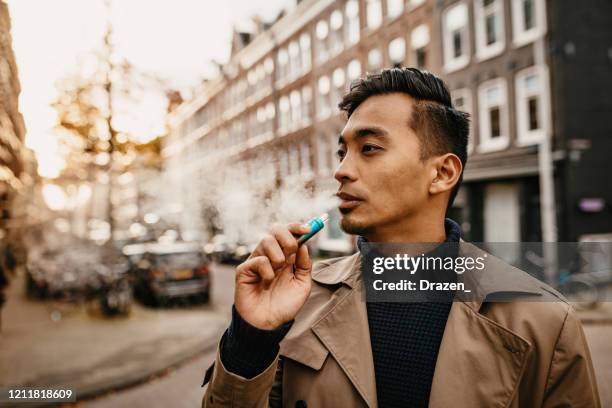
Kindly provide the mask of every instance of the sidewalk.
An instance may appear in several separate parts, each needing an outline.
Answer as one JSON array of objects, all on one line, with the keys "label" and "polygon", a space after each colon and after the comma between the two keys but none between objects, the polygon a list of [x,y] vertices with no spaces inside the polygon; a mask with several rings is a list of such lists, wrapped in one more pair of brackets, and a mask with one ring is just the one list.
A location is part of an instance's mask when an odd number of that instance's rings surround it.
[{"label": "sidewalk", "polygon": [[607,324],[612,325],[612,301],[607,301],[599,304],[596,308],[583,310],[576,308],[578,316],[583,324],[584,325]]},{"label": "sidewalk", "polygon": [[24,297],[23,277],[16,277],[6,292],[8,300],[2,311],[3,325],[0,335],[0,386],[64,386],[74,388],[79,399],[135,384],[214,347],[227,323],[227,319],[208,306],[177,309],[147,309],[135,303],[130,317],[110,319],[93,316],[87,312],[85,307],[54,301],[31,301]]}]

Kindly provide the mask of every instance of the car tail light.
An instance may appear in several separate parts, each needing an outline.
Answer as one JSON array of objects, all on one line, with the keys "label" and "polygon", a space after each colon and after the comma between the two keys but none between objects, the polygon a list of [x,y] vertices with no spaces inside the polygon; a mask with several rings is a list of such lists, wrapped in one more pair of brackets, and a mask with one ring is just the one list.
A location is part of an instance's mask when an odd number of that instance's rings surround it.
[{"label": "car tail light", "polygon": [[196,275],[199,276],[204,276],[208,275],[210,271],[208,267],[209,266],[202,266],[198,268],[196,268]]}]

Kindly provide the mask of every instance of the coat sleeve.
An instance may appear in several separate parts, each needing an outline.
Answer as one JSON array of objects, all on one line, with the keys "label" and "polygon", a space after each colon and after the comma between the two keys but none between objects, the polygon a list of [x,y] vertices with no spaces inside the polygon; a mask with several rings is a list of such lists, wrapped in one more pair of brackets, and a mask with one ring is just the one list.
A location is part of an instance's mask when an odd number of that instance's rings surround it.
[{"label": "coat sleeve", "polygon": [[577,408],[582,407],[597,408],[601,407],[592,361],[582,326],[572,307],[570,306],[556,344],[549,374],[547,381],[546,392],[543,407],[550,408],[568,407]]},{"label": "coat sleeve", "polygon": [[223,365],[220,358],[220,352],[218,349],[215,361],[207,371],[205,382],[209,383],[202,400],[202,408],[223,407],[252,408],[282,407],[282,359],[277,355],[273,362],[261,373],[253,378],[247,379],[228,371]]}]

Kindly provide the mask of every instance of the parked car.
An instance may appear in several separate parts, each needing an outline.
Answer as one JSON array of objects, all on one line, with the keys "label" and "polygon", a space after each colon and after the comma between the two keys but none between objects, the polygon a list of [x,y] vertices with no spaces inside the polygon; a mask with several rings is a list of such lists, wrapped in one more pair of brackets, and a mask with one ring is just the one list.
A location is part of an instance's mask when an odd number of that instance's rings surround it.
[{"label": "parked car", "polygon": [[44,298],[48,297],[75,301],[80,299],[84,299],[90,294],[92,286],[96,284],[98,270],[104,265],[101,257],[96,252],[97,248],[91,248],[81,245],[76,245],[61,251],[47,251],[35,258],[28,260],[26,266],[26,286],[28,295],[37,298]]},{"label": "parked car", "polygon": [[190,242],[158,243],[129,244],[123,248],[124,255],[128,257],[132,276],[135,296],[146,304],[157,305],[163,304],[173,298],[193,298],[208,302],[210,287],[210,262],[199,244]]},{"label": "parked car", "polygon": [[255,248],[255,243],[248,244],[243,242],[233,242],[228,240],[224,234],[218,234],[213,237],[211,241],[204,246],[205,253],[217,262],[227,264],[238,264],[244,262]]}]

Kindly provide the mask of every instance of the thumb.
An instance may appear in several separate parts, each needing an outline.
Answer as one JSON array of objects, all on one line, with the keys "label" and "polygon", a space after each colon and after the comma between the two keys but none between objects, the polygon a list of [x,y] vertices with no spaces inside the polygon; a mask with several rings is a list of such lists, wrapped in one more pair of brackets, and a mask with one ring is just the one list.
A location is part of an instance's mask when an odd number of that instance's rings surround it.
[{"label": "thumb", "polygon": [[308,249],[307,245],[301,245],[298,249],[296,257],[295,268],[295,276],[299,279],[303,279],[309,277],[311,272],[312,266],[312,261],[309,255]]}]

